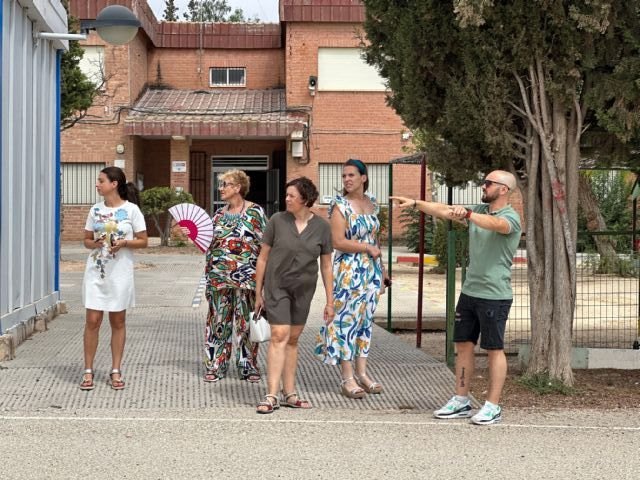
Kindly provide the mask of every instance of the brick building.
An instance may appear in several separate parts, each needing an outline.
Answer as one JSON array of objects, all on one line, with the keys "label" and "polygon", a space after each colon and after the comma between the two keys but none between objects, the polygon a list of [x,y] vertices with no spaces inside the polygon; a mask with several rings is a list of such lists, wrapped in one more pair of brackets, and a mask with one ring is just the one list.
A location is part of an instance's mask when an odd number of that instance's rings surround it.
[{"label": "brick building", "polygon": [[[100,169],[107,165],[120,165],[131,179],[143,187],[164,186],[179,187],[191,192],[198,204],[210,211],[218,206],[216,174],[234,167],[247,171],[253,183],[248,198],[264,206],[270,214],[282,208],[285,182],[303,174],[314,180],[321,190],[320,211],[341,185],[341,164],[350,157],[360,158],[369,165],[371,189],[383,205],[387,203],[389,159],[403,155],[410,138],[400,118],[385,103],[385,90],[380,76],[360,58],[359,45],[364,8],[358,0],[280,0],[280,24],[218,24],[157,21],[145,0],[70,0],[71,13],[82,21],[94,19],[99,10],[112,3],[125,4],[143,23],[135,39],[125,46],[109,46],[93,33],[84,44],[84,71],[104,80],[103,90],[86,118],[62,134],[63,187],[63,239],[80,239],[89,205],[97,200],[93,183]],[[419,166],[403,165],[394,167],[394,189],[413,196],[418,195]]]}]

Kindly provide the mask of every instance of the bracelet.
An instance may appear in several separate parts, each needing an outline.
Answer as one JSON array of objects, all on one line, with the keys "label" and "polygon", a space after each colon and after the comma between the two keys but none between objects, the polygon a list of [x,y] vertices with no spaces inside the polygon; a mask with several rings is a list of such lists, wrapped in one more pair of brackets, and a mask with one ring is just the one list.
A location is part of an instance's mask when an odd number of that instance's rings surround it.
[{"label": "bracelet", "polygon": [[413,207],[411,208],[415,209],[417,206],[417,201],[418,200],[414,199]]},{"label": "bracelet", "polygon": [[472,213],[473,213],[473,210],[472,210],[468,208],[466,208],[466,211],[465,218],[468,219],[470,218]]},{"label": "bracelet", "polygon": [[364,243],[365,248],[363,253],[368,253],[368,244]]}]

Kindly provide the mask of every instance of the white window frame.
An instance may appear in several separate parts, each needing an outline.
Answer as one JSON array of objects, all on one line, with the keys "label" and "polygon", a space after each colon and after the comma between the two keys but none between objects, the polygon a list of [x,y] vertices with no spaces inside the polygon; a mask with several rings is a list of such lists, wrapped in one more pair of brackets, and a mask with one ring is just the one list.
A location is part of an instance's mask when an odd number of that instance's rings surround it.
[{"label": "white window frame", "polygon": [[95,188],[96,180],[101,170],[106,167],[106,163],[95,163],[61,163],[61,173],[62,179],[61,183],[62,201],[63,205],[92,205],[101,200]]},{"label": "white window frame", "polygon": [[102,91],[104,91],[106,87],[105,69],[104,62],[104,46],[82,46],[84,53],[79,62],[79,68],[92,83]]},{"label": "white window frame", "polygon": [[[320,163],[318,167],[319,189],[319,204],[329,204],[336,195],[342,193],[342,170],[344,162],[339,163]],[[379,205],[388,205],[388,171],[389,165],[386,163],[367,163],[369,184],[367,192],[373,195]]]},{"label": "white window frame", "polygon": [[[247,74],[246,67],[210,67],[209,72],[209,81],[210,87],[246,87],[246,82]],[[229,84],[229,74],[230,70],[243,70],[243,80],[242,84]],[[226,83],[214,83],[213,78],[213,72],[216,70],[226,70]]]}]

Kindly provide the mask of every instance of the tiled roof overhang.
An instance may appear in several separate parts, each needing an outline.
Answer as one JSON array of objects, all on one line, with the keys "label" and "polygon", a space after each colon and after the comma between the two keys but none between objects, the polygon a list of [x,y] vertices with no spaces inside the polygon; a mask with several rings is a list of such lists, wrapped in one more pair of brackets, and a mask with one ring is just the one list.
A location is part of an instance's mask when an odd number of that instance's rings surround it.
[{"label": "tiled roof overhang", "polygon": [[365,8],[361,0],[280,0],[279,10],[280,22],[315,22],[313,23],[327,22],[362,23],[365,19]]},{"label": "tiled roof overhang", "polygon": [[131,110],[125,122],[125,135],[152,136],[229,137],[288,137],[293,131],[301,130],[306,119],[304,112],[286,110],[285,90],[281,89],[267,90],[213,90],[209,91],[179,90],[158,90],[148,89]]}]

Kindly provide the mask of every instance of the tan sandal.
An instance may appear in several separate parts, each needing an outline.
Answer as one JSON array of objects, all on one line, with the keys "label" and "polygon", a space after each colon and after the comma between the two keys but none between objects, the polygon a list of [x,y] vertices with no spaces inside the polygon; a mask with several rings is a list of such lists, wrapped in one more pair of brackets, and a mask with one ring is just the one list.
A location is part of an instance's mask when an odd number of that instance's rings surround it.
[{"label": "tan sandal", "polygon": [[362,387],[366,393],[371,394],[379,394],[383,391],[383,387],[379,382],[372,381],[369,385],[365,384],[363,380],[357,376],[354,375],[355,380],[360,387]]},{"label": "tan sandal", "polygon": [[351,389],[352,390],[347,389],[346,385],[350,380],[354,380],[354,376],[341,380],[341,393],[344,397],[355,399],[359,399],[363,398],[366,394],[362,388],[358,387]]},{"label": "tan sandal", "polygon": [[[94,374],[93,369],[85,369],[83,374],[83,378],[82,381],[79,386],[80,389],[85,391],[92,390],[95,388],[94,379]],[[90,375],[89,379],[85,378],[86,375]]]},{"label": "tan sandal", "polygon": [[[120,370],[118,369],[112,369],[112,370],[109,375],[110,378],[108,382],[111,386],[112,389],[117,390],[121,390],[125,388],[125,383],[122,379],[122,375]],[[115,380],[113,379],[113,375],[120,375],[120,379]]]},{"label": "tan sandal", "polygon": [[[261,414],[270,414],[281,407],[277,396],[268,394],[264,396],[264,401],[259,402],[256,408],[256,413]],[[270,399],[274,399],[273,403]],[[264,409],[260,409],[261,407],[265,407]]]}]

